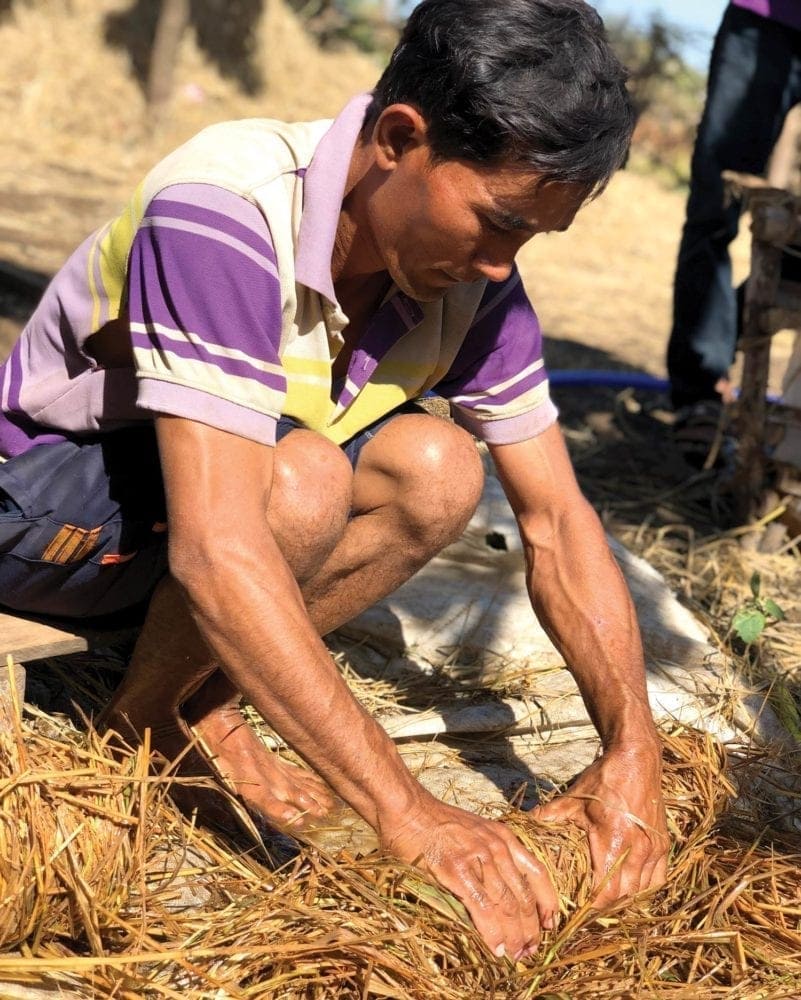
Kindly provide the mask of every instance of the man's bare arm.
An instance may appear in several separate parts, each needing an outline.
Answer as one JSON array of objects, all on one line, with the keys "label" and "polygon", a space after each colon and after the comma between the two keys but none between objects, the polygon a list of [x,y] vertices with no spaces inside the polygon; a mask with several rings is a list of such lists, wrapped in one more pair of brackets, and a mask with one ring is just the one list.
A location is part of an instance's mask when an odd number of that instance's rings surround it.
[{"label": "man's bare arm", "polygon": [[661,753],[647,698],[642,648],[635,611],[624,579],[610,551],[598,517],[580,492],[559,427],[554,426],[536,439],[490,448],[500,477],[518,520],[527,561],[529,591],[538,619],[563,656],[576,681],[602,742],[603,756],[582,774],[566,795],[535,812],[543,820],[571,819],[587,829],[600,905],[663,882],[668,841],[661,790]]},{"label": "man's bare arm", "polygon": [[301,593],[269,529],[266,515],[272,480],[273,449],[194,422],[172,417],[158,417],[156,424],[167,496],[171,571],[185,592],[194,620],[231,680],[282,737],[377,831],[385,848],[403,860],[419,865],[462,900],[483,937],[496,954],[522,955],[535,948],[542,926],[549,926],[558,903],[548,877],[507,828],[446,805],[429,795],[407,770],[390,739],[351,694],[307,615]]}]

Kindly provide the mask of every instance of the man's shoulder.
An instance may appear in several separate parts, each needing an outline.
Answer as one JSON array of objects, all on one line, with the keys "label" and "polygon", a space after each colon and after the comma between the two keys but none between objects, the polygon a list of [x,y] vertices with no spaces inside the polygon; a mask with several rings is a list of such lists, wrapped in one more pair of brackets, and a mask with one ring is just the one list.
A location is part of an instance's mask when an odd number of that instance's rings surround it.
[{"label": "man's shoulder", "polygon": [[168,185],[182,183],[204,183],[216,185],[245,196],[281,177],[303,171],[308,167],[318,143],[331,124],[329,120],[295,123],[263,118],[249,118],[218,123],[208,126],[164,158],[149,174],[145,182],[145,191],[151,197]]}]

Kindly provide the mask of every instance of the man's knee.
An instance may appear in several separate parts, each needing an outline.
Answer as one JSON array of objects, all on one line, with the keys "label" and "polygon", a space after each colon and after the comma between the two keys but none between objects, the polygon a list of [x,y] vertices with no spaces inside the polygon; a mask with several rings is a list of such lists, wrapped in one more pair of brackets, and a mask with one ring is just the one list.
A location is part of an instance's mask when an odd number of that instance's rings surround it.
[{"label": "man's knee", "polygon": [[363,454],[373,468],[389,479],[392,484],[389,501],[395,504],[407,546],[413,550],[419,547],[421,557],[427,558],[460,537],[474,512],[483,488],[483,467],[475,442],[469,434],[448,420],[428,414],[403,414],[383,428]]},{"label": "man's knee", "polygon": [[300,581],[315,571],[334,548],[344,532],[351,510],[353,475],[350,463],[339,447],[313,431],[300,429],[293,431],[280,441],[276,449],[273,485],[268,513],[271,527],[284,554]]}]

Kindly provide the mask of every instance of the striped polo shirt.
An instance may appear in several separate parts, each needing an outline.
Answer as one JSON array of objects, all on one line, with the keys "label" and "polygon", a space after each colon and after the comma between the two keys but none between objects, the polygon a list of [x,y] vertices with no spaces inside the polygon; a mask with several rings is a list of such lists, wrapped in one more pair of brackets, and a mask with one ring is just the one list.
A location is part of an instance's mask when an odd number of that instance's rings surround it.
[{"label": "striped polo shirt", "polygon": [[[0,457],[9,458],[35,445],[116,429],[164,413],[192,419],[268,445],[274,443],[277,418],[285,414],[340,444],[402,403],[431,390],[449,399],[455,419],[481,439],[506,444],[536,435],[556,421],[556,411],[549,397],[539,326],[516,270],[507,281],[455,285],[437,302],[419,303],[392,286],[351,355],[346,379],[334,384],[331,371],[348,321],[336,299],[331,272],[331,258],[349,164],[370,96],[361,94],[333,121],[293,124],[254,119],[211,126],[161,162],[144,180],[121,215],[87,239],[56,275],[0,372]],[[109,324],[124,324],[126,346],[113,363],[100,364],[92,357],[92,337]]]}]

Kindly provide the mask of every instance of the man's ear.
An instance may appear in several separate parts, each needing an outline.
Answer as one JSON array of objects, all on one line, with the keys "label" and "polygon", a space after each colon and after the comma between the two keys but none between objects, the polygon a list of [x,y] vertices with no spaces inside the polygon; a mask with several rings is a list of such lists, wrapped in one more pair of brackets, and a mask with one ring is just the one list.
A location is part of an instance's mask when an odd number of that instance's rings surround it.
[{"label": "man's ear", "polygon": [[426,120],[420,112],[409,104],[393,104],[384,109],[374,125],[372,136],[376,165],[383,170],[393,170],[404,156],[414,149],[428,148],[428,132]]}]

